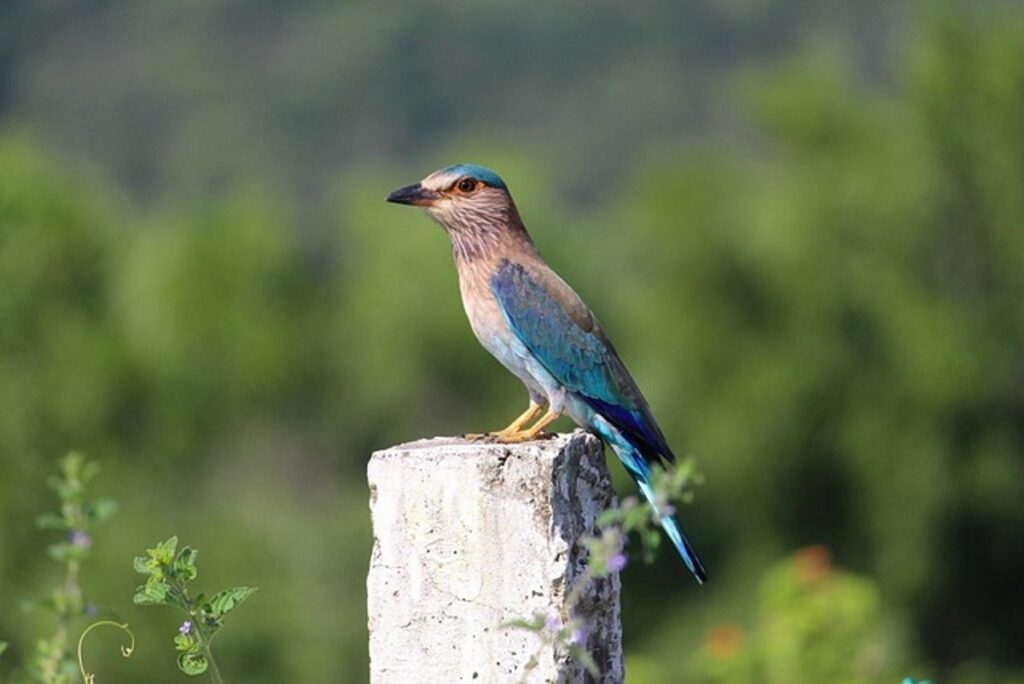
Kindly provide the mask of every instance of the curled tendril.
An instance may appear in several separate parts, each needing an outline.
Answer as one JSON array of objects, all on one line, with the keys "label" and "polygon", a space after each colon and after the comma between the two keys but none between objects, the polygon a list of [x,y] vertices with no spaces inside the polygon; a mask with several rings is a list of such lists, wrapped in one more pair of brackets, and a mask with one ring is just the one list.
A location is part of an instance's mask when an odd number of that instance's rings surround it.
[{"label": "curled tendril", "polygon": [[121,624],[108,620],[93,623],[83,631],[78,641],[77,653],[79,667],[84,684],[94,684],[95,680],[95,674],[87,673],[85,669],[83,657],[83,645],[86,635],[96,627],[108,625],[119,628],[128,634],[131,642],[126,646],[122,645],[120,650],[123,657],[128,658],[133,654],[135,646],[135,638],[132,632],[128,628],[127,623]]}]

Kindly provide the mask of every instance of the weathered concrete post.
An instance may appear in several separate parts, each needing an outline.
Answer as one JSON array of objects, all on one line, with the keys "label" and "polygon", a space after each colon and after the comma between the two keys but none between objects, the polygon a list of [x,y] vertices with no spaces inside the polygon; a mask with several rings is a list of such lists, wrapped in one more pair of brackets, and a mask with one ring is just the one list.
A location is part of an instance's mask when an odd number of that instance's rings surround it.
[{"label": "weathered concrete post", "polygon": [[[614,500],[600,441],[579,431],[548,440],[516,445],[491,444],[441,438],[405,444],[374,453],[368,468],[374,541],[368,581],[371,681],[375,684],[418,682],[595,682],[580,665],[530,631],[504,626],[508,621],[540,614],[564,621],[569,617],[565,599],[584,570],[585,552],[578,540],[593,529],[595,517]],[[586,624],[586,648],[602,670],[599,683],[622,682],[623,676],[618,576],[594,582],[573,613]]]}]

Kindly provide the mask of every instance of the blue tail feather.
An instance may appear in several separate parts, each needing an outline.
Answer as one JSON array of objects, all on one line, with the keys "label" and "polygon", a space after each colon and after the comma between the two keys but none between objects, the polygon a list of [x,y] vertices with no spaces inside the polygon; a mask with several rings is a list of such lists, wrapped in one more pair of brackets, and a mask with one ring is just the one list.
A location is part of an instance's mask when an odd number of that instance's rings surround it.
[{"label": "blue tail feather", "polygon": [[706,572],[698,555],[672,516],[661,515],[656,506],[654,493],[648,483],[637,479],[637,483],[647,499],[658,514],[661,526],[673,544],[686,565],[699,583],[703,584],[707,579]]},{"label": "blue tail feather", "polygon": [[651,476],[650,469],[640,450],[635,446],[618,430],[598,415],[592,426],[609,444],[617,455],[659,517],[661,526],[675,547],[687,567],[699,583],[703,584],[707,579],[706,571],[698,555],[673,517],[661,514],[657,507],[655,494],[651,486]]}]

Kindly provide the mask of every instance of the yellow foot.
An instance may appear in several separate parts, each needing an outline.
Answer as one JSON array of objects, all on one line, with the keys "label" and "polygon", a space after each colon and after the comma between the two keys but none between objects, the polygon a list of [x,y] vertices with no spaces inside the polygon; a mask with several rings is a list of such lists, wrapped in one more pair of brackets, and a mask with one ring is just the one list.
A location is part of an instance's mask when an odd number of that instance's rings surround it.
[{"label": "yellow foot", "polygon": [[543,429],[560,417],[559,413],[553,411],[549,408],[547,412],[529,429],[510,431],[507,429],[493,435],[499,443],[519,443],[531,441],[539,439],[547,439],[555,436],[548,433],[544,433]]},{"label": "yellow foot", "polygon": [[513,421],[510,425],[499,431],[484,433],[467,433],[462,436],[466,439],[476,441],[509,442],[514,440],[523,430],[521,429],[543,411],[544,407],[531,401],[527,410]]},{"label": "yellow foot", "polygon": [[465,433],[461,436],[466,440],[493,443],[518,443],[536,440],[544,440],[554,438],[557,434],[543,431],[535,433],[531,431],[521,431],[515,432],[497,431],[499,432],[481,433]]},{"label": "yellow foot", "polygon": [[522,443],[531,441],[552,439],[557,435],[554,433],[539,431],[535,433],[531,430],[514,433],[494,433],[488,441],[510,444],[515,443]]}]

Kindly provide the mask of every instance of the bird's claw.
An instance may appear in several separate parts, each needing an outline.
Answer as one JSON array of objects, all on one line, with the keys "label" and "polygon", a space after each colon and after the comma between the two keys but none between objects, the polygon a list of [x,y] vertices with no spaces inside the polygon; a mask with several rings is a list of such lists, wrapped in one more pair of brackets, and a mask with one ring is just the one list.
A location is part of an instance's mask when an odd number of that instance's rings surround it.
[{"label": "bird's claw", "polygon": [[497,433],[490,432],[492,433],[465,433],[462,435],[463,439],[480,442],[495,442]]},{"label": "bird's claw", "polygon": [[538,440],[552,439],[556,434],[544,432],[543,428],[549,425],[558,418],[560,414],[550,410],[529,428],[523,429],[524,423],[539,411],[538,406],[532,403],[530,409],[505,429],[495,432],[479,434],[475,433],[464,434],[464,438],[475,441],[481,441],[491,443],[521,443]]},{"label": "bird's claw", "polygon": [[472,441],[487,443],[507,444],[546,440],[552,439],[556,437],[556,433],[544,432],[540,432],[535,434],[531,434],[527,431],[515,433],[504,433],[500,432],[482,433],[465,433],[462,438]]},{"label": "bird's claw", "polygon": [[507,443],[519,441],[526,441],[518,437],[522,433],[487,432],[489,433],[467,433],[463,434],[463,438],[470,441],[486,443]]}]

